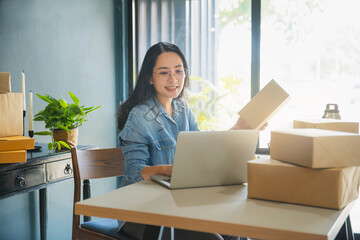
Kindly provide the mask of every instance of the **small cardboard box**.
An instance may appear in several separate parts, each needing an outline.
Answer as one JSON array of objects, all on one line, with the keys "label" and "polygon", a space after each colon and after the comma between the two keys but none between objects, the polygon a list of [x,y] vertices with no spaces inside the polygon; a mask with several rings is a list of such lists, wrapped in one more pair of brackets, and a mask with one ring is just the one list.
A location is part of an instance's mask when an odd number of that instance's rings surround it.
[{"label": "small cardboard box", "polygon": [[360,177],[360,171],[359,167],[338,168],[326,169],[312,169],[298,166],[271,159],[256,159],[248,162],[248,197],[269,200],[291,203],[321,207],[336,209],[341,209],[354,200],[358,199],[358,193]]},{"label": "small cardboard box", "polygon": [[268,120],[289,98],[289,94],[285,91],[272,79],[268,84],[251,99],[238,113],[243,119],[247,121],[252,129],[260,129]]},{"label": "small cardboard box", "polygon": [[360,166],[360,135],[358,134],[345,132],[326,130],[307,128],[302,129],[292,129],[280,131],[271,131],[270,154],[271,158],[312,168],[326,168],[341,167]]},{"label": "small cardboard box", "polygon": [[4,137],[0,138],[0,151],[20,150],[30,149],[34,149],[35,139],[29,137],[23,136],[13,136],[9,137]]},{"label": "small cardboard box", "polygon": [[9,72],[0,72],[0,93],[6,93],[11,92],[11,76]]},{"label": "small cardboard box", "polygon": [[23,106],[22,93],[5,93],[0,95],[0,137],[16,136],[23,135]]},{"label": "small cardboard box", "polygon": [[296,128],[315,128],[329,130],[340,131],[356,133],[359,133],[359,122],[346,121],[334,119],[319,119],[315,120],[293,120],[293,127]]},{"label": "small cardboard box", "polygon": [[26,150],[17,150],[13,151],[0,151],[0,164],[3,163],[11,163],[26,162],[27,159]]}]

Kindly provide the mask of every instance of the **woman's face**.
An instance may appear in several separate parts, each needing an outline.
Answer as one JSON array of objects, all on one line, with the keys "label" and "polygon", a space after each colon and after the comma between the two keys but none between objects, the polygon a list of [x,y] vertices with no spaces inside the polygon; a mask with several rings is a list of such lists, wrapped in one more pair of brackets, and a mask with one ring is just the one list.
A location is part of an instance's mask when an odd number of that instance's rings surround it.
[{"label": "woman's face", "polygon": [[159,56],[153,69],[152,79],[150,80],[150,84],[154,86],[156,92],[156,96],[160,102],[166,102],[170,101],[174,98],[178,97],[184,86],[184,80],[186,75],[184,69],[182,60],[178,54],[174,52],[164,52]]}]

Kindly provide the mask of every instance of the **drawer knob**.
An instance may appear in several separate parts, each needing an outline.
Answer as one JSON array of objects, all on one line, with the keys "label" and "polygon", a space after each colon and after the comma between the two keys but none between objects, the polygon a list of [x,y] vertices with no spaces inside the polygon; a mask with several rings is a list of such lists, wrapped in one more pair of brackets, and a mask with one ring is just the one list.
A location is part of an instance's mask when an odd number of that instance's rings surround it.
[{"label": "drawer knob", "polygon": [[19,174],[16,178],[16,182],[15,180],[16,186],[17,186],[21,188],[25,187],[26,185],[26,179],[22,176]]},{"label": "drawer knob", "polygon": [[65,175],[72,174],[72,172],[73,172],[70,164],[68,163],[65,168],[64,171],[64,173]]}]

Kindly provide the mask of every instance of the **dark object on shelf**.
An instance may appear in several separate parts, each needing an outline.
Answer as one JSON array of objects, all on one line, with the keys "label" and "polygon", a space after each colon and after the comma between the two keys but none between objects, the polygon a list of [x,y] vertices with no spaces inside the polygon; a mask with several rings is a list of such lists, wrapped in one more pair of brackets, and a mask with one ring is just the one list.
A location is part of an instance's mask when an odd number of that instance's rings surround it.
[{"label": "dark object on shelf", "polygon": [[324,111],[324,115],[321,117],[324,118],[336,119],[340,120],[341,118],[339,112],[338,105],[336,104],[328,104],[327,103],[326,108]]},{"label": "dark object on shelf", "polygon": [[268,148],[257,148],[255,154],[265,155],[269,155],[270,153],[270,149]]},{"label": "dark object on shelf", "polygon": [[37,152],[41,151],[41,149],[42,147],[38,145],[36,145],[35,144],[34,149],[29,149],[26,151],[31,152]]}]

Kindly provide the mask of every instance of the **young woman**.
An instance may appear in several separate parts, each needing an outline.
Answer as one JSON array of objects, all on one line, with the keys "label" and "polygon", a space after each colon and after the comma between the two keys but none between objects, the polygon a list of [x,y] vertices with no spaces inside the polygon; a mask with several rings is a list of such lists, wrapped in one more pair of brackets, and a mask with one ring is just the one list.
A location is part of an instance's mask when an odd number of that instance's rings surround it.
[{"label": "young woman", "polygon": [[[125,174],[122,180],[122,186],[148,179],[153,175],[161,174],[171,176],[177,136],[180,131],[198,131],[198,125],[195,118],[188,104],[184,98],[184,90],[189,84],[189,80],[188,65],[184,55],[176,45],[165,42],[161,42],[152,46],[147,52],[144,59],[135,88],[128,100],[120,106],[117,113],[118,127],[120,131],[119,138],[119,144],[125,156]],[[149,239],[145,236],[153,226],[131,223],[122,223],[119,224],[121,230],[139,239]],[[205,233],[175,229],[175,239],[213,239],[220,240],[225,238],[218,234]],[[232,129],[244,129],[249,128],[248,124],[240,117]],[[170,234],[164,234],[165,237]]]}]

